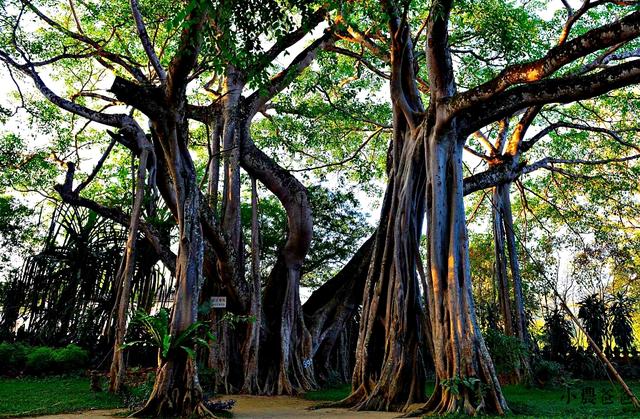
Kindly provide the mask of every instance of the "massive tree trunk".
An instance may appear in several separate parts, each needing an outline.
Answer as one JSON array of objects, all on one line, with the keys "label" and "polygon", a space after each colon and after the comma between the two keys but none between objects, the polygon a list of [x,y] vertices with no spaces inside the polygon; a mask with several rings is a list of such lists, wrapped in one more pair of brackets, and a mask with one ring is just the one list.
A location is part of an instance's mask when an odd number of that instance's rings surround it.
[{"label": "massive tree trunk", "polygon": [[[176,266],[176,288],[171,318],[170,335],[175,338],[197,320],[198,299],[202,283],[203,241],[200,219],[200,195],[196,179],[195,169],[187,147],[186,135],[186,119],[183,115],[182,124],[172,125],[169,119],[165,120],[166,125],[159,127],[157,121],[153,123],[156,132],[169,135],[165,138],[160,134],[160,139],[176,193],[179,239],[179,247]],[[176,349],[165,359],[160,360],[152,393],[144,408],[137,412],[138,416],[150,415],[163,416],[178,414],[185,415],[206,413],[206,408],[202,405],[203,393],[198,380],[196,361],[183,350]],[[179,113],[174,120],[180,121]]]},{"label": "massive tree trunk", "polygon": [[416,263],[418,258],[418,247],[424,215],[425,172],[423,147],[419,137],[407,125],[399,111],[395,109],[391,168],[372,255],[364,290],[362,311],[351,395],[341,403],[362,410],[404,410],[412,403],[423,401],[425,397],[424,343],[422,327],[424,314],[421,305]]},{"label": "massive tree trunk", "polygon": [[[218,172],[217,157],[215,153],[215,144],[222,139],[222,150],[218,150],[223,162],[223,183],[222,206],[220,225],[226,238],[229,249],[237,257],[234,262],[235,278],[224,278],[223,265],[218,264],[220,282],[212,285],[216,295],[228,297],[230,303],[226,310],[215,309],[212,313],[212,331],[218,338],[210,350],[208,362],[210,367],[216,371],[216,391],[227,393],[239,391],[243,385],[246,370],[243,365],[243,358],[240,353],[245,339],[243,326],[238,326],[233,330],[222,317],[226,311],[243,316],[250,307],[237,307],[232,301],[236,299],[234,289],[240,286],[241,281],[247,290],[251,290],[244,277],[245,273],[243,239],[240,214],[241,188],[240,168],[241,138],[244,131],[245,123],[240,106],[242,90],[244,86],[243,75],[232,66],[228,66],[224,83],[224,90],[220,110],[216,110],[210,118],[210,131],[220,138],[211,142],[211,161],[209,175],[209,190],[212,195],[216,189]],[[245,300],[253,302],[254,293],[245,296]],[[209,203],[215,203],[212,196]]]},{"label": "massive tree trunk", "polygon": [[393,137],[387,163],[388,182],[364,290],[355,365],[352,380],[352,393],[340,403],[361,410],[406,410],[410,404],[425,400],[425,380],[423,323],[424,319],[417,276],[417,263],[419,259],[419,245],[425,208],[425,164],[421,128],[416,122],[417,118],[406,110],[422,113],[424,109],[415,82],[413,47],[406,21],[402,20],[393,2],[382,1],[388,15],[392,38],[391,63],[392,72],[390,85],[393,104]]},{"label": "massive tree trunk", "polygon": [[476,414],[480,412],[504,414],[507,408],[493,365],[479,328],[476,318],[471,285],[467,236],[463,198],[462,155],[463,143],[451,129],[434,127],[425,139],[427,146],[427,169],[428,197],[427,228],[429,236],[428,261],[430,278],[427,296],[434,347],[433,354],[437,380],[435,392],[424,407],[415,413],[457,413]]}]

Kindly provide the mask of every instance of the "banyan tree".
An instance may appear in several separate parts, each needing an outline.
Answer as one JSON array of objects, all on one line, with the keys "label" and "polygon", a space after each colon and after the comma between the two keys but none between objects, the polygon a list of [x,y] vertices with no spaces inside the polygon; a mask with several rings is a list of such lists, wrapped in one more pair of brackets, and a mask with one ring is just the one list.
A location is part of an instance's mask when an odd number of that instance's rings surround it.
[{"label": "banyan tree", "polygon": [[[96,270],[99,297],[116,309],[112,387],[116,391],[125,366],[120,350],[132,305],[150,308],[150,297],[160,285],[148,279],[151,271],[140,262],[148,256],[151,267],[159,260],[171,274],[173,286],[170,334],[176,337],[197,323],[199,310],[213,296],[226,296],[228,312],[256,320],[229,327],[215,311],[204,313],[219,341],[206,357],[207,365],[216,369],[218,390],[259,394],[298,394],[333,376],[349,376],[353,358],[352,393],[339,404],[363,410],[407,410],[411,403],[427,402],[417,413],[506,413],[508,408],[477,321],[472,292],[464,195],[494,187],[496,245],[506,240],[514,292],[515,322],[510,317],[505,252],[496,246],[502,278],[502,310],[509,332],[526,341],[521,285],[509,203],[509,185],[522,174],[555,162],[548,159],[532,165],[520,158],[537,140],[525,134],[545,106],[591,98],[640,82],[640,63],[635,45],[640,34],[640,14],[624,2],[584,2],[580,9],[567,8],[568,19],[558,28],[560,40],[552,49],[543,44],[528,56],[508,55],[463,14],[465,7],[482,7],[482,2],[431,1],[428,5],[418,2],[310,2],[301,0],[141,2],[51,4],[45,1],[11,0],[4,3],[0,59],[13,74],[19,74],[52,105],[80,119],[110,142],[89,172],[78,156],[66,156],[64,177],[54,189],[69,208],[90,210],[88,217],[117,223],[118,234],[103,251],[110,251],[111,270]],[[318,54],[338,54],[352,59],[358,71],[368,71],[387,82],[391,121],[363,121],[378,128],[359,129],[369,136],[357,152],[384,130],[391,132],[386,159],[386,187],[375,231],[336,275],[318,288],[303,306],[299,288],[315,225],[308,191],[301,179],[285,167],[272,150],[261,148],[254,138],[254,123],[288,107],[278,102],[313,65]],[[195,357],[187,351],[172,351],[160,358],[153,392],[139,415],[207,414]],[[86,194],[116,146],[137,162],[131,169],[133,189],[130,210]],[[264,280],[260,250],[258,190],[273,194],[284,210],[287,230]],[[605,5],[616,13],[578,34],[572,26],[589,12]],[[465,150],[489,163],[486,171],[464,178],[463,154]],[[66,90],[56,84],[54,73],[67,66],[85,82],[67,81]],[[250,233],[242,229],[243,186],[250,186]],[[433,363],[437,382],[435,392],[425,401],[426,363]],[[498,4],[506,14],[523,18],[522,24],[534,26],[515,3]],[[469,147],[469,137],[483,138],[489,148],[485,155]],[[482,131],[495,124],[503,127],[493,145]],[[42,276],[42,266],[30,261],[28,278]],[[60,282],[54,289],[85,290],[88,284],[72,282],[67,288]],[[159,226],[156,206],[167,210],[170,219]],[[424,261],[419,248],[424,231],[428,242]],[[496,53],[494,60],[473,51],[479,44],[483,53]],[[143,291],[136,275],[147,275]],[[511,135],[507,135],[511,120],[517,121]],[[321,90],[331,107],[331,95]],[[205,167],[197,164],[204,153]],[[71,320],[79,313],[68,309]]]}]

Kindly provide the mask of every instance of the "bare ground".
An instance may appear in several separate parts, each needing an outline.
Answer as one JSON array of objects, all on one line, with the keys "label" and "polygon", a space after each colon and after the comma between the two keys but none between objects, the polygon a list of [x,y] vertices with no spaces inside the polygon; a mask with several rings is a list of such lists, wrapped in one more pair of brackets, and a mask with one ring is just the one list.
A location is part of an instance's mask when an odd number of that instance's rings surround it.
[{"label": "bare ground", "polygon": [[[223,399],[233,399],[237,401],[232,411],[234,418],[251,418],[256,419],[279,418],[337,418],[348,419],[371,418],[393,418],[398,417],[399,413],[379,412],[357,412],[346,409],[338,409],[334,408],[326,409],[309,410],[309,408],[319,403],[318,402],[287,396],[262,396],[232,395],[223,397]],[[37,417],[41,419],[71,419],[90,418],[94,419],[113,418],[113,415],[123,410],[96,410],[81,412]]]}]

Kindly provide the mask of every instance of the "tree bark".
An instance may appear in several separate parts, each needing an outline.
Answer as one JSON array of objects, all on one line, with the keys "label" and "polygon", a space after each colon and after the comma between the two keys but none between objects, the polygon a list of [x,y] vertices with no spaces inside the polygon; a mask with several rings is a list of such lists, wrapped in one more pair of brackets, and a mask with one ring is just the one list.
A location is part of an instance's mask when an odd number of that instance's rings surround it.
[{"label": "tree bark", "polygon": [[462,157],[463,141],[459,141],[455,133],[435,127],[425,140],[427,144],[427,175],[429,207],[427,218],[429,241],[429,266],[430,278],[427,296],[434,347],[433,354],[437,380],[436,389],[425,406],[412,414],[434,413],[438,414],[455,413],[476,414],[480,412],[503,414],[508,410],[495,371],[476,319],[471,284],[467,236],[463,197]]},{"label": "tree bark", "polygon": [[[180,141],[173,133],[186,132],[186,119],[178,126],[173,126],[166,120],[168,126],[156,127],[156,132],[169,133],[168,138],[161,139],[176,193],[179,237],[179,247],[176,266],[176,288],[170,326],[170,334],[175,338],[197,320],[198,299],[202,285],[203,241],[200,219],[200,195],[196,179],[195,169],[188,150],[186,141]],[[196,362],[183,351],[175,351],[168,359],[159,363],[155,383],[149,399],[145,405],[135,416],[168,416],[173,415],[208,414],[203,404],[203,393],[198,380]]]},{"label": "tree bark", "polygon": [[[503,201],[503,217],[505,228],[506,239],[513,284],[513,288],[515,311],[515,335],[528,347],[529,345],[529,336],[527,326],[527,321],[524,306],[524,296],[522,286],[522,278],[519,263],[511,205],[510,194],[510,183],[503,185],[505,191],[505,195]],[[526,373],[528,369],[528,360],[526,365],[523,365]]]},{"label": "tree bark", "polygon": [[124,341],[131,283],[134,274],[135,264],[136,244],[138,237],[138,228],[141,215],[145,186],[145,176],[147,168],[147,162],[149,155],[150,144],[148,147],[144,147],[140,155],[135,187],[135,195],[132,209],[127,241],[125,247],[125,256],[124,266],[121,272],[120,278],[121,282],[119,288],[117,302],[118,306],[114,340],[113,356],[110,371],[110,377],[109,392],[115,393],[120,391],[125,377],[126,367],[121,347]]},{"label": "tree bark", "polygon": [[241,391],[250,394],[256,394],[260,392],[259,379],[259,355],[262,320],[261,287],[260,262],[260,234],[258,200],[257,185],[256,178],[251,178],[251,203],[252,211],[251,234],[251,304],[249,315],[254,317],[253,322],[247,325],[247,333],[242,350],[244,369],[244,380]]},{"label": "tree bark", "polygon": [[494,247],[496,280],[498,287],[498,298],[503,324],[504,334],[508,336],[513,336],[513,326],[511,304],[507,271],[507,264],[504,238],[505,236],[503,214],[504,185],[500,185],[493,188],[491,201],[492,203],[492,223],[494,238]]},{"label": "tree bark", "polygon": [[[510,190],[511,182],[494,187],[492,202],[492,209],[494,228],[494,237],[497,269],[498,273],[499,298],[502,311],[507,310],[507,317],[505,317],[505,335],[518,338],[527,349],[528,347],[528,334],[524,309],[521,273],[519,267],[513,220],[511,209]],[[502,382],[512,384],[519,383],[527,379],[530,375],[530,367],[528,355],[520,356],[520,367],[514,370],[511,374],[501,375]],[[512,309],[506,263],[507,255],[507,249],[512,283],[514,311]],[[516,317],[512,322],[512,314]],[[504,274],[504,278],[499,277]]]},{"label": "tree bark", "polygon": [[424,342],[422,327],[422,311],[417,273],[418,246],[424,215],[425,172],[423,147],[419,137],[408,127],[399,110],[395,109],[391,168],[380,220],[364,290],[362,311],[353,377],[351,395],[340,403],[361,410],[405,410],[410,404],[425,400]]}]

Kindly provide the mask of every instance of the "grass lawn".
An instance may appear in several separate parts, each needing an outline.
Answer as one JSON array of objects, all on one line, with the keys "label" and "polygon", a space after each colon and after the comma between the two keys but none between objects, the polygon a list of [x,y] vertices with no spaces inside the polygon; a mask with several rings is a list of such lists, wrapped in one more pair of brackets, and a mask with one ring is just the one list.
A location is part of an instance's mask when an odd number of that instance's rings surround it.
[{"label": "grass lawn", "polygon": [[110,409],[123,407],[121,399],[106,392],[94,393],[90,391],[89,377],[48,377],[44,378],[0,379],[0,417],[30,416],[96,409]]},{"label": "grass lawn", "polygon": [[[521,386],[504,386],[503,391],[508,404],[512,411],[510,417],[527,418],[640,418],[640,412],[634,410],[630,404],[622,404],[618,388],[613,386],[607,381],[579,381],[571,391],[571,401],[567,404],[567,390],[560,388],[540,389]],[[305,395],[306,399],[320,401],[335,401],[340,400],[349,394],[350,385],[310,392]],[[636,394],[640,394],[640,382],[635,381],[628,383]],[[590,400],[588,387],[592,387],[595,397],[594,404]],[[428,383],[427,392],[433,391],[433,383]],[[611,403],[605,404],[608,395],[612,397]],[[583,404],[583,394],[585,399]],[[623,399],[627,403],[627,398]]]}]

